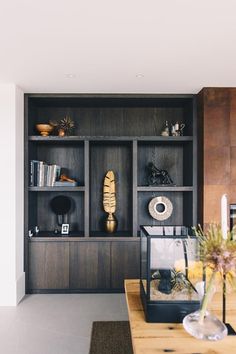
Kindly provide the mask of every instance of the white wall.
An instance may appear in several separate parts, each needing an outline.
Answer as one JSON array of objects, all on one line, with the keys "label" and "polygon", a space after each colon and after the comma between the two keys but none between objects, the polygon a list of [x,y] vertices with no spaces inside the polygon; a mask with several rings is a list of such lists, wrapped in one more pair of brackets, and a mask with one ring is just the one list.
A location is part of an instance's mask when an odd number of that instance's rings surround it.
[{"label": "white wall", "polygon": [[25,289],[25,278],[23,268],[23,184],[24,180],[23,169],[23,132],[24,126],[23,121],[23,93],[19,88],[12,84],[5,84],[0,86],[0,160],[0,222],[0,305],[7,306],[16,305],[24,295]]}]

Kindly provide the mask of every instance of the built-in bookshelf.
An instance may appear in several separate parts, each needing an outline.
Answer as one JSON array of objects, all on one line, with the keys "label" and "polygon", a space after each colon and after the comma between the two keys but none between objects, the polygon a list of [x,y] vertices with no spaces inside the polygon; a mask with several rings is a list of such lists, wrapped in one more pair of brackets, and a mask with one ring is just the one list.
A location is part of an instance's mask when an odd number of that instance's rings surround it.
[{"label": "built-in bookshelf", "polygon": [[[51,95],[27,94],[25,98],[25,123],[26,127],[25,146],[25,224],[26,246],[26,265],[29,277],[28,290],[35,290],[35,281],[32,289],[32,273],[35,277],[34,262],[33,253],[37,253],[34,242],[60,242],[60,252],[68,254],[69,273],[74,274],[71,269],[70,255],[75,255],[71,248],[73,243],[81,241],[95,242],[98,254],[105,252],[109,260],[109,281],[104,288],[110,290],[120,288],[112,284],[112,275],[118,266],[118,259],[123,251],[121,243],[131,242],[129,252],[135,258],[136,272],[132,267],[130,262],[127,266],[132,270],[129,276],[139,276],[139,225],[180,225],[191,226],[197,223],[197,140],[195,95]],[[32,160],[42,161],[46,164],[60,166],[69,176],[77,181],[77,186],[62,186],[46,185],[42,186],[30,184],[30,164]],[[115,214],[118,221],[118,228],[116,234],[107,234],[104,230],[103,222],[105,214],[102,205],[102,187],[104,176],[108,170],[113,170],[116,178],[117,209]],[[69,215],[71,233],[66,237],[54,234],[56,218],[50,207],[51,198],[58,195],[65,195],[71,198],[73,207]],[[60,119],[68,114],[75,122],[74,135],[61,137],[52,135],[47,137],[39,136],[35,128],[36,124]],[[148,203],[155,196],[166,196],[172,201],[174,210],[172,215],[168,220],[160,222],[152,218],[148,211]],[[150,161],[159,167],[168,171],[175,184],[162,187],[148,185],[146,167]],[[185,124],[184,136],[160,136],[165,121],[172,123],[177,121]],[[28,239],[28,231],[36,226],[41,230],[38,235]],[[121,283],[122,277],[129,273],[128,268],[114,277]],[[61,288],[73,291],[70,282]],[[61,249],[62,239],[65,244],[65,249]],[[83,286],[75,287],[81,290],[85,286],[82,281]],[[101,252],[102,243],[106,250]],[[93,289],[86,283],[86,289]],[[97,289],[105,289],[98,284]],[[87,248],[92,251],[92,244]],[[42,290],[42,285],[37,288]]]}]

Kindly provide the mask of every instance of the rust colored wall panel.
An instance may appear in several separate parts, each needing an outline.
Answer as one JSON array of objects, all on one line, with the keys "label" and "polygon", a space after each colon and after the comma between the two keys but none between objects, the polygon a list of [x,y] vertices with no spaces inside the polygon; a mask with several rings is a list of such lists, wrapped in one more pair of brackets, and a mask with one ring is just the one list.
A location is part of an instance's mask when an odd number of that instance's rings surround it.
[{"label": "rust colored wall panel", "polygon": [[219,106],[229,105],[230,93],[229,89],[225,88],[205,88],[202,90],[204,94],[205,105],[211,106],[214,108],[216,105]]},{"label": "rust colored wall panel", "polygon": [[206,185],[212,185],[210,184],[219,185],[225,184],[226,185],[230,183],[230,147],[217,147],[211,148],[213,147],[207,148],[206,146],[204,153],[205,167],[204,170],[204,180]]},{"label": "rust colored wall panel", "polygon": [[201,91],[198,96],[200,111],[199,119],[202,121],[203,131],[202,149],[203,153],[203,167],[201,183],[203,192],[201,198],[202,198],[203,218],[201,221],[204,225],[214,222],[220,223],[220,204],[222,196],[225,192],[228,196],[229,203],[236,203],[236,89],[226,88],[206,88]]},{"label": "rust colored wall panel", "polygon": [[205,185],[204,188],[204,212],[203,216],[204,218],[203,222],[204,224],[208,224],[214,222],[220,223],[220,206],[221,198],[222,194],[227,193],[228,195],[229,191],[229,186],[221,185]]},{"label": "rust colored wall panel", "polygon": [[212,147],[225,145],[227,146],[229,138],[230,126],[230,119],[229,108],[228,104],[223,106],[215,106],[217,107],[209,106],[205,107],[204,112],[204,117],[208,119],[204,121],[204,147]]},{"label": "rust colored wall panel", "polygon": [[232,204],[236,204],[236,185],[230,185],[229,188],[229,193],[228,191],[229,199],[229,203]]},{"label": "rust colored wall panel", "polygon": [[230,152],[230,184],[235,185],[236,185],[236,147],[231,147]]},{"label": "rust colored wall panel", "polygon": [[232,146],[236,146],[236,89],[231,89],[230,94],[230,131],[230,145]]}]

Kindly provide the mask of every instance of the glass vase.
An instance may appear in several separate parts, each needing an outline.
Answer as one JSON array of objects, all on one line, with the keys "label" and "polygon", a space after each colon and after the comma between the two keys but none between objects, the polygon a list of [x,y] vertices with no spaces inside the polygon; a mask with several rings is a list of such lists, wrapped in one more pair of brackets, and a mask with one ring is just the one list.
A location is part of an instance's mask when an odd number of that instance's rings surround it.
[{"label": "glass vase", "polygon": [[216,271],[213,271],[208,285],[207,290],[202,300],[201,307],[198,311],[191,313],[183,318],[183,325],[185,330],[191,335],[198,339],[215,341],[223,339],[228,333],[227,328],[224,323],[219,320],[216,316],[207,311],[207,307],[212,298],[214,291],[214,284],[216,275]]},{"label": "glass vase", "polygon": [[207,311],[206,310],[205,315],[202,321],[200,321],[200,315],[201,317],[200,310],[187,315],[183,320],[183,325],[185,330],[191,335],[198,339],[215,341],[223,339],[227,334],[228,332],[227,328],[224,323],[219,320],[218,318],[211,314]]}]

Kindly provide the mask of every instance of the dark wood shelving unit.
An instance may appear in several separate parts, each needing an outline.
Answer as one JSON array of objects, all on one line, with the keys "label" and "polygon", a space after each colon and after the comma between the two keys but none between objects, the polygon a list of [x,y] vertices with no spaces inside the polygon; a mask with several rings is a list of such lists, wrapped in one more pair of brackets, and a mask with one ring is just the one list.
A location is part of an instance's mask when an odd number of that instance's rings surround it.
[{"label": "dark wood shelving unit", "polygon": [[[27,278],[27,292],[45,292],[122,291],[124,278],[137,278],[139,274],[139,225],[182,225],[191,226],[197,224],[197,140],[195,95],[97,95],[25,94],[25,101],[25,267]],[[42,160],[49,164],[57,164],[65,168],[69,176],[79,182],[78,187],[29,187],[29,163],[31,159]],[[105,214],[102,207],[102,186],[105,173],[109,170],[113,170],[116,176],[117,208],[115,215],[118,221],[118,231],[114,234],[105,234],[102,224]],[[57,221],[50,208],[50,200],[55,196],[64,194],[71,198],[73,205],[69,218],[71,233],[67,236],[54,235],[53,231]],[[75,122],[75,130],[72,136],[52,136],[44,137],[37,135],[35,128],[36,123],[47,123],[51,120],[58,120],[69,114]],[[166,196],[172,200],[174,211],[172,217],[164,222],[159,222],[150,216],[148,210],[148,202],[155,196]],[[176,185],[164,186],[147,186],[146,164],[150,161],[168,171]],[[172,137],[164,137],[159,134],[166,120],[173,123],[177,121],[185,123],[184,136]],[[28,238],[28,230],[33,229],[35,225],[39,226],[41,232],[36,236]]]}]

